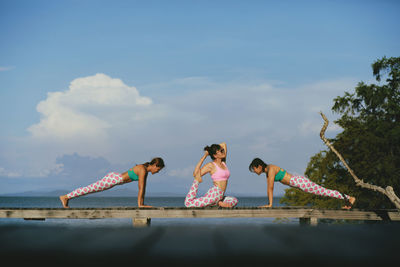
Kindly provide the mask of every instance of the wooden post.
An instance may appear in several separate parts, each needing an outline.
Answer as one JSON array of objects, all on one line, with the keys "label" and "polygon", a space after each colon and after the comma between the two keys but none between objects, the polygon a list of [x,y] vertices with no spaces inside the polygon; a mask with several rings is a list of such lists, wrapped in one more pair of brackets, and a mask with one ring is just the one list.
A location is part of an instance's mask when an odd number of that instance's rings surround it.
[{"label": "wooden post", "polygon": [[300,225],[307,225],[316,226],[318,223],[318,218],[314,217],[302,217],[298,219],[300,220],[299,221]]},{"label": "wooden post", "polygon": [[151,220],[151,218],[134,218],[132,219],[133,223],[133,226],[136,227],[146,227],[150,226]]},{"label": "wooden post", "polygon": [[317,226],[318,224],[318,218],[314,217],[311,217],[310,220],[310,225],[313,226]]}]

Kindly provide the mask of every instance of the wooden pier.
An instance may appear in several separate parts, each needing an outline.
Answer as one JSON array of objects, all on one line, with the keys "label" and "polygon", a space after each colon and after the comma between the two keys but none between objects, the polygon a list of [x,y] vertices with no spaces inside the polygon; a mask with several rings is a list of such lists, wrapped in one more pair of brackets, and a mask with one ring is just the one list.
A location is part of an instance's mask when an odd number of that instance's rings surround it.
[{"label": "wooden pier", "polygon": [[149,226],[152,218],[299,218],[300,224],[305,224],[316,225],[319,219],[364,220],[369,221],[400,221],[400,211],[396,209],[390,210],[360,210],[356,209],[350,210],[318,209],[303,207],[282,207],[266,208],[244,207],[228,209],[229,208],[218,208],[214,207],[202,208],[165,207],[153,208],[118,207],[111,207],[107,208],[71,208],[67,209],[61,208],[0,208],[0,218],[23,218],[27,220],[43,220],[52,218],[63,219],[91,219],[114,218],[132,218],[134,226]]},{"label": "wooden pier", "polygon": [[[50,225],[43,223],[5,224],[0,227],[0,257],[3,262],[10,262],[14,265],[67,266],[153,266],[170,265],[175,267],[186,266],[200,267],[247,266],[298,266],[353,267],[394,266],[398,259],[400,223],[322,224],[312,227],[298,227],[286,224],[249,225],[245,224],[220,225],[200,224],[192,225],[188,224],[148,227],[70,227],[62,224]],[[300,223],[316,225],[319,219],[338,219],[372,221],[400,221],[400,210],[346,210],[316,209],[304,207],[243,208],[191,208],[175,207],[153,208],[118,207],[100,208],[2,208],[0,210],[0,218],[17,218],[43,220],[49,218],[76,219],[132,218],[134,226],[148,226],[153,218],[299,218]]]}]

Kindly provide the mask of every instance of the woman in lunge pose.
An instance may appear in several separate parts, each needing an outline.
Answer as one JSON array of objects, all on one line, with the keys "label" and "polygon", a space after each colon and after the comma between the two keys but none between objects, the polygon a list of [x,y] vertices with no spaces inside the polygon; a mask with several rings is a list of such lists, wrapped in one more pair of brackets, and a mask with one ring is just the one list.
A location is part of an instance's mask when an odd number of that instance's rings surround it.
[{"label": "woman in lunge pose", "polygon": [[249,166],[249,170],[259,175],[265,173],[267,177],[267,191],[269,202],[269,204],[261,207],[272,207],[273,201],[273,194],[274,182],[277,181],[289,186],[301,189],[302,191],[321,196],[325,196],[340,199],[345,201],[345,205],[341,208],[347,209],[351,209],[356,199],[354,197],[343,194],[335,190],[327,189],[321,186],[316,184],[307,178],[303,176],[296,175],[292,175],[285,170],[275,165],[270,164],[268,165],[258,158],[255,158]]},{"label": "woman in lunge pose", "polygon": [[144,204],[144,198],[145,194],[147,177],[149,172],[153,174],[157,173],[165,166],[162,158],[154,158],[151,162],[147,162],[143,164],[137,165],[122,174],[114,172],[109,173],[104,177],[100,180],[96,182],[85,187],[78,188],[67,194],[59,197],[61,201],[64,208],[69,208],[68,203],[70,199],[78,197],[84,195],[97,192],[106,190],[112,188],[113,186],[131,182],[134,181],[138,181],[138,207],[152,207]]},{"label": "woman in lunge pose", "polygon": [[[214,144],[204,148],[205,152],[203,156],[197,164],[193,173],[194,178],[195,178],[190,190],[185,199],[185,207],[202,207],[218,205],[221,207],[233,207],[237,205],[238,201],[235,197],[224,196],[230,174],[229,170],[226,165],[227,146],[225,142],[220,144]],[[210,172],[214,186],[209,189],[203,197],[196,198],[199,185],[202,181],[202,176]],[[210,156],[213,161],[201,167],[207,156]]]}]

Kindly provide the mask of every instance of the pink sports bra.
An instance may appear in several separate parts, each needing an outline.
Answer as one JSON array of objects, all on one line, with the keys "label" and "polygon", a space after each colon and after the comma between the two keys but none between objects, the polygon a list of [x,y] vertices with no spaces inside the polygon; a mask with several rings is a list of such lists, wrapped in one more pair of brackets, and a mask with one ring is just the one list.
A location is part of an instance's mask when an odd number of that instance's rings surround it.
[{"label": "pink sports bra", "polygon": [[225,170],[221,168],[214,162],[213,162],[216,167],[216,171],[215,173],[211,175],[212,180],[215,181],[227,181],[230,176],[230,172],[227,167],[225,163],[223,161],[223,165],[227,168]]}]

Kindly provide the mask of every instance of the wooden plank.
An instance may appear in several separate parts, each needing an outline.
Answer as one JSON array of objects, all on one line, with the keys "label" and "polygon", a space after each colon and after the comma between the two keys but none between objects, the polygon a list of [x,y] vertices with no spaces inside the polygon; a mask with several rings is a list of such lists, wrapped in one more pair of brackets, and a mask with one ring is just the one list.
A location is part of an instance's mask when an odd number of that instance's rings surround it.
[{"label": "wooden plank", "polygon": [[352,211],[344,210],[319,210],[315,209],[308,215],[311,217],[321,218],[334,219],[362,220],[390,220],[395,221],[400,220],[400,212],[388,211],[381,210],[377,211],[368,211],[350,210]]},{"label": "wooden plank", "polygon": [[361,220],[385,220],[400,221],[400,212],[397,210],[344,210],[322,209],[316,209],[300,207],[259,208],[235,208],[231,209],[217,208],[186,208],[176,207],[154,208],[131,208],[115,207],[113,208],[72,208],[68,209],[58,208],[0,208],[0,218],[28,218],[32,219],[51,218],[62,218],[75,219],[79,218],[88,219],[111,218],[247,218],[260,218],[264,217],[277,218],[301,218],[334,219]]},{"label": "wooden plank", "polygon": [[145,227],[150,226],[151,220],[151,218],[134,218],[132,219],[133,223],[133,226],[136,227]]},{"label": "wooden plank", "polygon": [[304,218],[299,218],[299,221],[300,225],[309,225],[314,226],[318,225],[318,218],[312,217],[305,218],[303,217]]},{"label": "wooden plank", "polygon": [[176,209],[172,208],[146,209],[118,209],[113,208],[105,209],[50,209],[0,209],[0,217],[5,218],[90,218],[133,218],[137,217],[160,218],[232,218],[255,217],[302,217],[310,211],[307,209],[227,209]]}]

